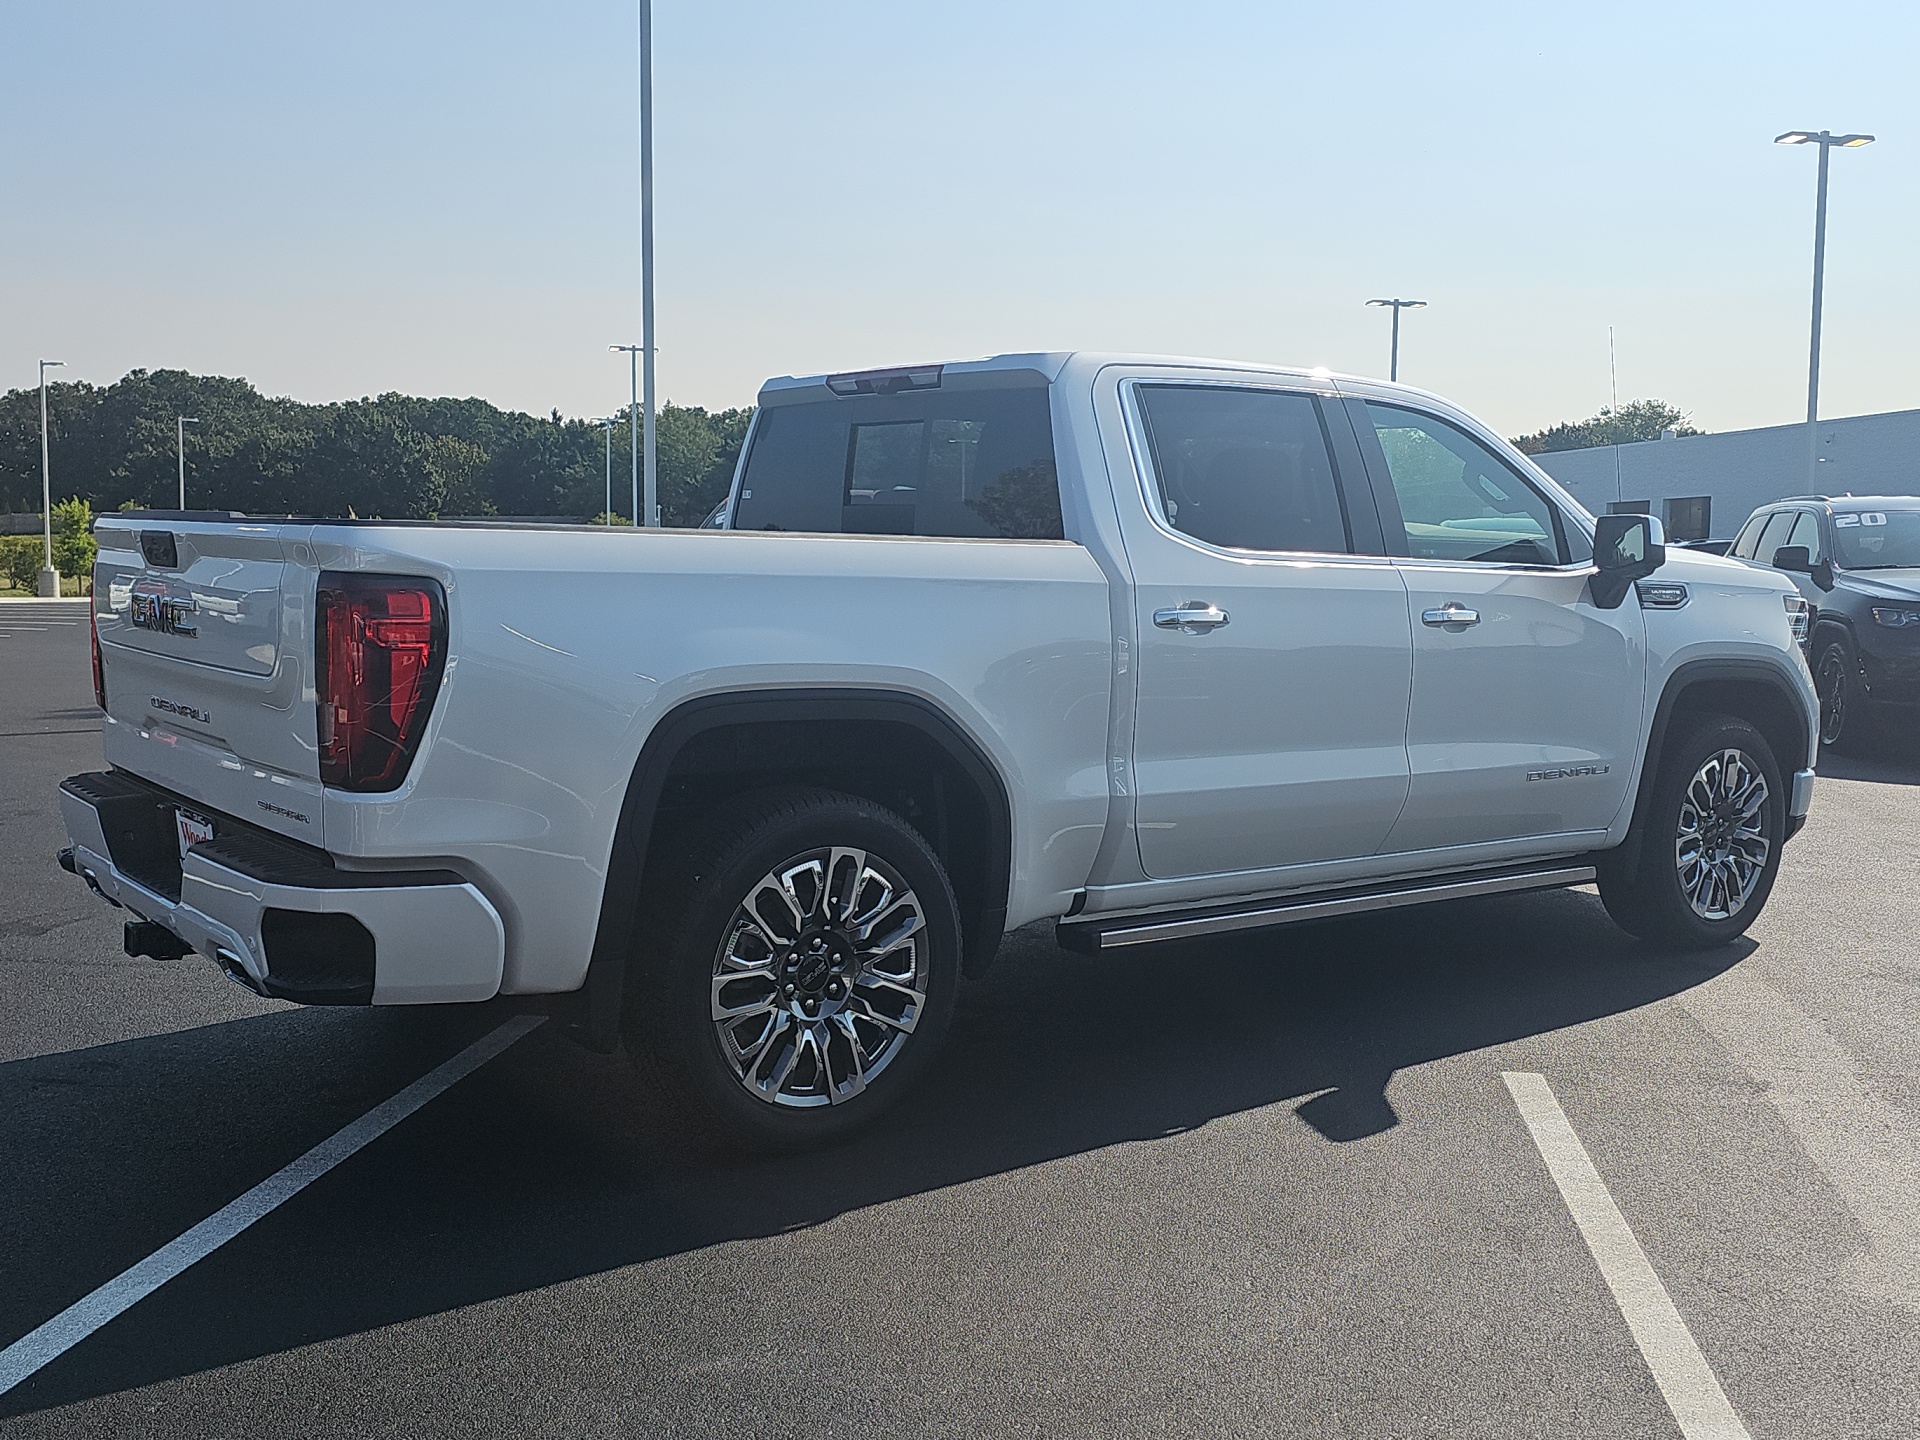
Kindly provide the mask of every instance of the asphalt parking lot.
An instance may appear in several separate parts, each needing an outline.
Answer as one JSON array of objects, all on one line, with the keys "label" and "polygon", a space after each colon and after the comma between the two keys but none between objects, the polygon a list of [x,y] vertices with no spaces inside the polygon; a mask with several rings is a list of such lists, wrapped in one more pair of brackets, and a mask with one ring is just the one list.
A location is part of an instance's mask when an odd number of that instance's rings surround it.
[{"label": "asphalt parking lot", "polygon": [[[1920,1429],[1920,749],[1830,767],[1768,910],[1742,945],[1682,960],[1641,951],[1581,891],[1507,897],[1107,960],[1066,955],[1043,928],[1020,933],[963,1002],[944,1061],[924,1092],[850,1147],[795,1159],[717,1164],[663,1146],[628,1086],[624,1066],[540,1027],[0,1396],[0,1433],[11,1435],[1113,1435],[1910,1437]],[[518,1013],[507,1005],[438,1010],[301,1009],[247,995],[198,958],[164,964],[120,955],[120,918],[56,868],[58,779],[100,765],[81,604],[0,603],[0,1348],[16,1342]],[[1541,1077],[1724,1401],[1690,1412],[1654,1376],[1672,1327],[1649,1339],[1631,1326],[1594,1242],[1553,1174],[1507,1074]]]}]

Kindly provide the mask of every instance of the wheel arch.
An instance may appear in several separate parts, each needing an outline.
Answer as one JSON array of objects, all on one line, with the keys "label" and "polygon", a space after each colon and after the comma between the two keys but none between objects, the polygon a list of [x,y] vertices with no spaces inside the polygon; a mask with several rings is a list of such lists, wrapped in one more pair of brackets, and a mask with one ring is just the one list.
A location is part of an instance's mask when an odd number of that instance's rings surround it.
[{"label": "wheel arch", "polygon": [[1692,714],[1725,713],[1746,721],[1758,729],[1779,761],[1787,761],[1788,775],[1801,769],[1811,751],[1812,734],[1799,689],[1781,667],[1762,660],[1706,659],[1681,664],[1667,679],[1655,709],[1627,836],[1621,847],[1621,861],[1630,869],[1637,865],[1646,812],[1668,740],[1674,735],[1676,724]]},{"label": "wheel arch", "polygon": [[1846,644],[1854,654],[1858,654],[1858,638],[1852,617],[1836,610],[1827,610],[1816,614],[1809,638],[1808,648],[1810,655],[1816,655],[1822,643],[1836,639]]},{"label": "wheel arch", "polygon": [[727,692],[690,698],[672,709],[649,732],[628,783],[609,859],[596,938],[570,1029],[591,1048],[610,1051],[617,1043],[627,964],[642,912],[644,881],[661,839],[692,820],[701,806],[780,783],[824,784],[888,804],[922,832],[946,866],[961,908],[967,971],[976,973],[989,962],[1004,932],[1012,875],[1012,818],[1006,782],[984,749],[951,713],[917,694],[880,690],[808,688]]}]

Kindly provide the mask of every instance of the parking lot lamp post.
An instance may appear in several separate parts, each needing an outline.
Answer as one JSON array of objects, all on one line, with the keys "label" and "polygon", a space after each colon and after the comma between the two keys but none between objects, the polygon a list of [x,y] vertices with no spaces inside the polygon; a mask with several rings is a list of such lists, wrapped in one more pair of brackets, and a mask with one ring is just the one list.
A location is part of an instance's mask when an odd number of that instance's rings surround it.
[{"label": "parking lot lamp post", "polygon": [[644,349],[644,508],[636,507],[636,524],[659,525],[657,470],[656,418],[653,199],[652,48],[651,0],[638,0],[639,48],[640,239],[641,243],[642,341]]},{"label": "parking lot lamp post", "polygon": [[642,524],[641,515],[639,401],[638,361],[644,345],[616,345],[608,347],[612,350],[628,353],[630,357],[630,446],[632,458],[632,502],[634,517],[632,523],[636,525]]},{"label": "parking lot lamp post", "polygon": [[612,526],[611,493],[611,440],[614,417],[608,416],[603,421],[606,443],[606,503],[603,517],[605,525]]},{"label": "parking lot lamp post", "polygon": [[36,578],[36,594],[43,598],[59,598],[59,577],[54,567],[51,534],[50,455],[48,433],[46,369],[64,366],[64,362],[40,360],[39,365],[40,418],[43,482],[43,522],[44,564]]},{"label": "parking lot lamp post", "polygon": [[1808,440],[1808,487],[1811,494],[1821,491],[1817,478],[1817,417],[1829,155],[1831,148],[1859,148],[1872,143],[1875,137],[1863,134],[1834,135],[1829,132],[1790,131],[1776,137],[1775,143],[1785,145],[1816,144],[1819,148],[1813,274],[1807,426]]},{"label": "parking lot lamp post", "polygon": [[1402,309],[1425,308],[1428,302],[1396,298],[1386,299],[1372,299],[1365,303],[1371,307],[1390,307],[1392,315],[1390,364],[1390,381],[1397,381],[1397,368],[1400,313]]},{"label": "parking lot lamp post", "polygon": [[191,423],[200,423],[197,417],[177,416],[177,449],[179,492],[178,501],[179,509],[184,512],[186,508],[186,493],[184,459],[184,425]]}]

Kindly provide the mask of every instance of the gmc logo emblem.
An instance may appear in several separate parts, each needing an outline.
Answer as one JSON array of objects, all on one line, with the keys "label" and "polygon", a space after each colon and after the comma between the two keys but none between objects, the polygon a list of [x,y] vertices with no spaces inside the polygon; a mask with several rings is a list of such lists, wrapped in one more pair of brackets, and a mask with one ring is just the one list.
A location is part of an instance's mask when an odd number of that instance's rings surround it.
[{"label": "gmc logo emblem", "polygon": [[158,633],[191,638],[197,637],[197,624],[190,619],[197,611],[197,603],[191,598],[174,598],[162,594],[144,593],[136,589],[131,598],[130,622],[135,627]]}]

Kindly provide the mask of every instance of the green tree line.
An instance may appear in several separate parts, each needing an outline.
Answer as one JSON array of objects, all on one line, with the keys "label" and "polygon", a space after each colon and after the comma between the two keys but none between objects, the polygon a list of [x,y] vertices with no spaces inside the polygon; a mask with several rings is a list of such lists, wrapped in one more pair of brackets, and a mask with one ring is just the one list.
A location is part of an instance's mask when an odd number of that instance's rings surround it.
[{"label": "green tree line", "polygon": [[1688,423],[1688,414],[1660,400],[1631,401],[1617,410],[1607,406],[1586,420],[1561,423],[1527,435],[1512,438],[1512,442],[1521,452],[1530,454],[1658,440],[1666,429],[1673,428],[1679,437],[1704,433]]},{"label": "green tree line", "polygon": [[[186,438],[188,506],[269,515],[418,519],[492,515],[593,517],[605,510],[606,433],[598,421],[506,411],[480,399],[430,399],[393,394],[323,405],[266,397],[243,379],[197,376],[179,370],[133,371],[114,384],[54,383],[47,389],[53,494],[87,501],[97,513],[128,507],[171,509],[177,505],[176,416],[198,416]],[[725,494],[752,411],[750,407],[716,411],[667,403],[658,417],[657,455],[662,519],[669,526],[696,526]],[[41,490],[39,390],[27,387],[0,394],[0,512],[39,512]],[[613,434],[615,510],[631,510],[628,427],[619,422]]]}]

